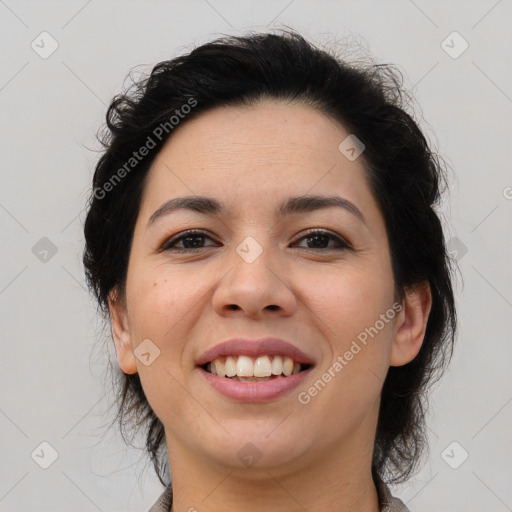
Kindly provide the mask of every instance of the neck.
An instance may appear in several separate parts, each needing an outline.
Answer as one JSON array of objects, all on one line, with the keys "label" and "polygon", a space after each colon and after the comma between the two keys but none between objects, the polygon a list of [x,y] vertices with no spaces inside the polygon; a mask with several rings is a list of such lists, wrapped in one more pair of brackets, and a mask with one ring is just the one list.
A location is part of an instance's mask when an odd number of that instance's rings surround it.
[{"label": "neck", "polygon": [[256,468],[239,469],[206,462],[203,456],[178,449],[172,440],[168,438],[168,446],[173,448],[169,453],[173,490],[173,506],[170,512],[185,511],[224,512],[228,511],[249,512],[256,510],[271,510],[277,512],[309,512],[340,511],[379,512],[378,496],[371,472],[372,444],[366,446],[360,442],[347,443],[352,449],[334,449],[330,447],[313,458],[308,454],[292,468],[288,467]]}]

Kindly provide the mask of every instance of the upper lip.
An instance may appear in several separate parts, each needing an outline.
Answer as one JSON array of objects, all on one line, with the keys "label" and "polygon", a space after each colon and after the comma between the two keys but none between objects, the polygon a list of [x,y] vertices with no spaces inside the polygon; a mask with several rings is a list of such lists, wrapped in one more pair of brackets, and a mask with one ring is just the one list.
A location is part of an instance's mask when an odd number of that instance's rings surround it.
[{"label": "upper lip", "polygon": [[251,339],[243,338],[235,338],[219,343],[206,351],[196,361],[197,366],[202,366],[220,357],[236,355],[244,355],[254,357],[265,355],[277,355],[289,357],[295,362],[313,365],[314,360],[294,345],[281,339],[268,337],[266,338]]}]

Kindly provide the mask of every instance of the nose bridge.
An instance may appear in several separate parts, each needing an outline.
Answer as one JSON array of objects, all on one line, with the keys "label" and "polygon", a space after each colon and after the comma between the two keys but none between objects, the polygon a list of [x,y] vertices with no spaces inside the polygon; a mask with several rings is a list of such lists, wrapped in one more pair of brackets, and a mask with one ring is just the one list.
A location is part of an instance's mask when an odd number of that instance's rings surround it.
[{"label": "nose bridge", "polygon": [[236,255],[233,256],[232,261],[233,267],[230,276],[232,283],[240,287],[246,286],[250,286],[253,291],[259,290],[263,291],[264,289],[275,285],[271,282],[276,278],[272,266],[277,267],[275,253],[270,247],[267,241],[260,235],[258,237],[261,243],[253,236],[247,236],[235,249]]},{"label": "nose bridge", "polygon": [[247,315],[256,316],[262,315],[264,310],[278,310],[290,315],[296,304],[295,297],[287,282],[286,277],[279,274],[279,263],[276,259],[276,253],[260,235],[261,244],[254,236],[247,236],[236,248],[230,263],[231,269],[222,279],[214,295],[214,306],[218,313],[224,314],[228,311],[243,310]]},{"label": "nose bridge", "polygon": [[[268,244],[265,251],[262,245],[252,236],[247,236],[236,248],[236,252],[239,257],[247,264],[252,264],[259,259],[261,265],[261,259],[268,259],[269,251]],[[265,253],[264,258],[261,258],[264,251]],[[260,241],[263,239],[259,236]]]}]

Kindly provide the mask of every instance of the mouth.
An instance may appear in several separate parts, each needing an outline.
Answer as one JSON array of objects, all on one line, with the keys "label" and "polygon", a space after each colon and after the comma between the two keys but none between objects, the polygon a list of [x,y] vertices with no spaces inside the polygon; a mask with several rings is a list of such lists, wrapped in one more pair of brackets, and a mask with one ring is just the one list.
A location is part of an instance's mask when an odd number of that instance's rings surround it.
[{"label": "mouth", "polygon": [[303,363],[296,361],[290,357],[278,355],[268,355],[264,354],[259,356],[233,355],[218,357],[208,362],[201,366],[203,370],[213,375],[219,377],[241,382],[263,382],[296,375],[309,369],[313,366],[307,363]]},{"label": "mouth", "polygon": [[282,339],[274,338],[249,339],[245,338],[233,338],[210,348],[196,360],[196,366],[206,383],[213,389],[231,400],[249,403],[263,403],[275,400],[290,394],[293,390],[304,383],[316,363],[315,359],[301,350],[296,346]]}]

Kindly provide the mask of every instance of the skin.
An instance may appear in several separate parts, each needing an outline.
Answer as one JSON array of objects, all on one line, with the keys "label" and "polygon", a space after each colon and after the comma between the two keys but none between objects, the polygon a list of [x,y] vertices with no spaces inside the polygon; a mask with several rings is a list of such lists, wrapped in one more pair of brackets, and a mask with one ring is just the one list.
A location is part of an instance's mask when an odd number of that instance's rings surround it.
[{"label": "skin", "polygon": [[[264,100],[251,107],[225,107],[213,109],[179,126],[155,159],[148,177],[131,248],[125,296],[111,294],[110,310],[118,363],[125,373],[139,373],[148,400],[165,427],[174,492],[173,512],[195,509],[201,512],[272,510],[284,512],[338,510],[378,511],[378,498],[371,474],[371,459],[383,381],[389,366],[405,365],[415,357],[422,344],[431,303],[430,287],[424,282],[408,292],[401,311],[306,405],[300,403],[296,395],[312,386],[362,331],[376,322],[395,302],[392,268],[384,219],[366,181],[362,157],[350,162],[337,148],[349,134],[343,126],[309,106]],[[317,363],[303,386],[279,398],[262,404],[234,402],[213,389],[195,366],[197,357],[211,347],[234,336],[252,337],[273,336],[285,339],[311,356]],[[288,216],[277,222],[274,211],[286,198],[305,194],[338,195],[352,202],[365,215],[366,225],[346,209],[334,207]],[[226,212],[219,217],[181,209],[161,218],[146,230],[148,219],[168,199],[191,195],[210,196],[223,203]],[[190,228],[208,232],[196,248],[184,253],[160,250],[166,241]],[[317,248],[303,236],[309,228],[327,229],[349,243],[350,248],[336,249],[336,240],[330,238]],[[134,354],[134,349],[147,338],[160,350],[160,356],[147,367]],[[264,250],[254,262],[248,264],[235,250],[250,235]],[[255,466],[246,467],[236,453],[251,442],[262,456]]]}]

